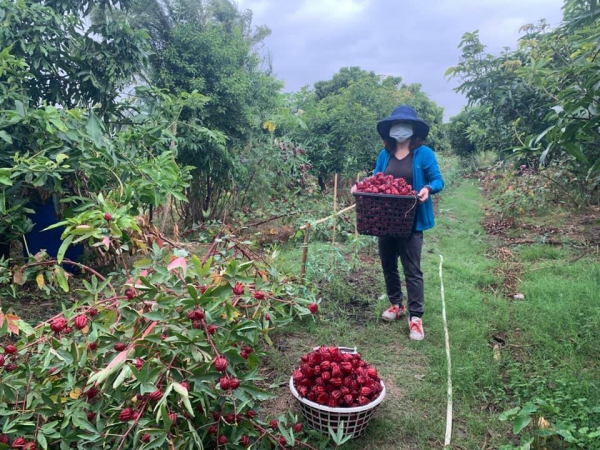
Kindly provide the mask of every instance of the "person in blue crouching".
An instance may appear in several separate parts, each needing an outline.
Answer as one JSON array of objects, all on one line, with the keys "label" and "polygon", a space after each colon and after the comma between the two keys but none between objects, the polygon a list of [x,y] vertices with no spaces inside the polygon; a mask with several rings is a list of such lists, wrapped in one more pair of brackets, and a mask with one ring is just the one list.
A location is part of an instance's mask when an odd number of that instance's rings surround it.
[{"label": "person in blue crouching", "polygon": [[[445,185],[434,152],[423,144],[428,135],[430,129],[429,125],[417,117],[415,110],[411,106],[403,105],[396,108],[390,116],[378,122],[377,129],[385,144],[377,159],[373,175],[382,172],[386,175],[392,175],[396,178],[404,178],[408,184],[412,185],[417,194],[419,202],[411,235],[405,238],[386,236],[378,237],[379,251],[387,293],[391,306],[381,314],[384,321],[395,321],[406,315],[408,305],[408,318],[411,340],[424,340],[424,334],[422,318],[424,311],[424,297],[423,274],[421,270],[421,258],[423,239],[423,231],[434,227],[434,210],[431,196],[441,191]],[[402,263],[408,299],[405,306],[398,266],[398,257]]]}]

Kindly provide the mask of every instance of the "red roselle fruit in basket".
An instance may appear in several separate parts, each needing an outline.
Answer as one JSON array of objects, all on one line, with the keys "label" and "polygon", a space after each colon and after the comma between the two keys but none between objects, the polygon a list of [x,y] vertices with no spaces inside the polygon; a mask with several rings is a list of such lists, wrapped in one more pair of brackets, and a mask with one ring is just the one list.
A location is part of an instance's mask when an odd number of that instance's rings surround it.
[{"label": "red roselle fruit in basket", "polygon": [[345,353],[336,347],[321,347],[301,357],[302,364],[293,373],[292,377],[295,388],[301,397],[325,406],[334,407],[352,407],[365,406],[379,397],[383,388],[376,369],[364,361],[359,353]]},{"label": "red roselle fruit in basket", "polygon": [[417,193],[413,189],[411,185],[406,182],[403,178],[395,178],[391,175],[385,175],[380,172],[374,176],[365,179],[357,183],[357,192],[378,194],[397,195],[406,195],[415,196]]}]

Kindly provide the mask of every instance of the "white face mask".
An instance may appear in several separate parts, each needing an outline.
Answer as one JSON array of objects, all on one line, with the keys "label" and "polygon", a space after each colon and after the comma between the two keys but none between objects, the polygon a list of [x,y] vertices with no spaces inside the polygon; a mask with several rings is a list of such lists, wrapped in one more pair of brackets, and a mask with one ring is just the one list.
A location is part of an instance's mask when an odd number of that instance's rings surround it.
[{"label": "white face mask", "polygon": [[394,138],[398,143],[404,142],[408,139],[413,136],[413,125],[410,123],[400,123],[392,125],[390,132],[390,137]]}]

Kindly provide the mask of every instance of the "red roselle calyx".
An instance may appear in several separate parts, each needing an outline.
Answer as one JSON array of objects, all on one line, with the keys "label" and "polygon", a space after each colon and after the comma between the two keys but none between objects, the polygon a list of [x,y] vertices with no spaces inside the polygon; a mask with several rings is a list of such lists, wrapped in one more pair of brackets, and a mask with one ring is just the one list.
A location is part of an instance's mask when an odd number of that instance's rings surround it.
[{"label": "red roselle calyx", "polygon": [[145,443],[149,443],[151,439],[151,438],[150,434],[146,433],[141,437],[141,441]]},{"label": "red roselle calyx", "polygon": [[236,390],[240,385],[240,380],[234,377],[230,379],[230,389],[232,390]]},{"label": "red roselle calyx", "polygon": [[210,335],[214,335],[216,331],[219,328],[215,325],[210,325],[207,327],[207,331]]},{"label": "red roselle calyx", "polygon": [[236,295],[242,295],[244,292],[244,285],[240,283],[236,283],[233,289],[233,293]]},{"label": "red roselle calyx", "polygon": [[11,446],[13,448],[22,448],[25,444],[26,443],[25,439],[21,437],[17,437],[13,442]]},{"label": "red roselle calyx", "polygon": [[125,408],[120,412],[118,417],[119,421],[125,422],[133,419],[134,417],[134,411],[130,408]]},{"label": "red roselle calyx", "polygon": [[197,321],[201,320],[205,318],[205,314],[204,310],[197,308],[187,313],[188,320],[189,319],[193,321]]},{"label": "red roselle calyx", "polygon": [[231,387],[231,383],[230,379],[226,377],[222,377],[219,381],[219,385],[222,390],[229,390]]},{"label": "red roselle calyx", "polygon": [[105,213],[104,215],[104,219],[107,221],[111,221],[112,219],[112,215],[109,213]]},{"label": "red roselle calyx", "polygon": [[162,392],[160,389],[158,389],[149,394],[149,398],[154,401],[156,401],[162,398],[163,393]]},{"label": "red roselle calyx", "polygon": [[99,392],[97,388],[93,387],[91,387],[83,394],[90,400],[94,398],[98,395]]},{"label": "red roselle calyx", "polygon": [[254,292],[254,298],[258,300],[261,300],[265,298],[265,295],[263,291],[259,290]]},{"label": "red roselle calyx", "polygon": [[2,367],[4,365],[5,361],[5,356],[2,354],[0,354],[0,367]]},{"label": "red roselle calyx", "polygon": [[88,318],[84,315],[78,315],[74,320],[74,326],[76,329],[81,330],[87,326]]},{"label": "red roselle calyx", "polygon": [[136,293],[135,289],[131,288],[127,289],[127,290],[125,294],[128,300],[132,300],[136,297]]},{"label": "red roselle calyx", "polygon": [[62,332],[67,326],[67,320],[62,317],[60,317],[55,319],[50,323],[50,327],[53,332],[58,333]]},{"label": "red roselle calyx", "polygon": [[225,372],[227,368],[228,364],[227,360],[223,357],[220,356],[215,359],[214,364],[215,369],[220,372]]},{"label": "red roselle calyx", "polygon": [[7,345],[4,348],[5,353],[11,355],[16,353],[17,352],[17,348],[15,345],[11,344]]},{"label": "red roselle calyx", "polygon": [[318,304],[314,303],[311,303],[308,307],[308,308],[312,314],[317,314],[318,310]]},{"label": "red roselle calyx", "polygon": [[116,343],[113,348],[114,348],[115,351],[124,351],[126,348],[127,347],[125,343],[124,343],[118,342],[120,343]]}]

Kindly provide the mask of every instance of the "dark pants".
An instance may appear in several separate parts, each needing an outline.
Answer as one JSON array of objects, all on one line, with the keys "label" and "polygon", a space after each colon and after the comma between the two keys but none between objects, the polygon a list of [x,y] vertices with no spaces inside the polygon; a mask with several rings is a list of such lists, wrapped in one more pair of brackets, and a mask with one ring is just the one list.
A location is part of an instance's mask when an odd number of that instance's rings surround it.
[{"label": "dark pants", "polygon": [[387,236],[379,238],[379,251],[386,287],[388,298],[393,305],[403,305],[403,296],[398,268],[398,257],[402,264],[408,298],[408,310],[411,317],[421,317],[423,313],[424,300],[423,275],[420,266],[423,237],[423,232],[413,232],[408,238],[398,238]]}]

